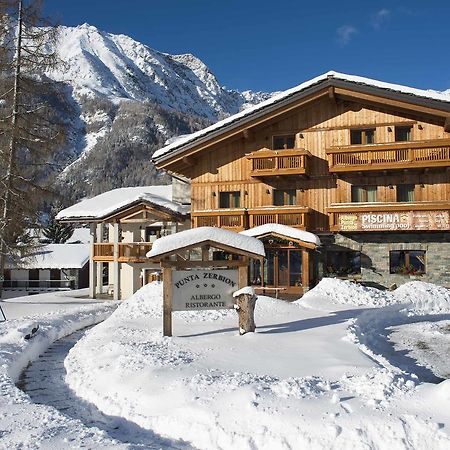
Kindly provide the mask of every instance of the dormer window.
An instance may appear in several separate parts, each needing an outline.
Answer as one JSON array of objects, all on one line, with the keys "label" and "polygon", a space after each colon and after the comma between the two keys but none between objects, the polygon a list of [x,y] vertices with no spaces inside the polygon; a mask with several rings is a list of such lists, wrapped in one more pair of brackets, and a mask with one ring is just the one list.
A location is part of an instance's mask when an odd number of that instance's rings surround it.
[{"label": "dormer window", "polygon": [[296,148],[295,147],[295,137],[294,133],[289,135],[284,135],[274,136],[273,139],[273,150],[292,149]]},{"label": "dormer window", "polygon": [[375,129],[354,129],[350,130],[350,141],[351,145],[359,145],[374,144],[375,142]]}]

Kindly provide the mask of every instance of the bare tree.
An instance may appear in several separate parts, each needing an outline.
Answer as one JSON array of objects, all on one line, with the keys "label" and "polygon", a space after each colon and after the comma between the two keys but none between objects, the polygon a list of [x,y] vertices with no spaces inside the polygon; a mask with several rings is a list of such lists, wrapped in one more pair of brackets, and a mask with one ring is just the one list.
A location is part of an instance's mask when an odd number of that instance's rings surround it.
[{"label": "bare tree", "polygon": [[[26,235],[26,230],[39,222],[39,214],[40,208],[49,191],[44,182],[53,151],[65,139],[52,106],[58,93],[54,85],[45,75],[46,70],[56,65],[57,59],[55,54],[57,30],[41,17],[41,5],[39,1],[11,0],[0,0],[0,38],[2,45],[0,55],[0,193],[0,276],[3,276],[6,257],[20,256],[31,246],[20,237]],[[2,287],[0,282],[0,296]]]}]

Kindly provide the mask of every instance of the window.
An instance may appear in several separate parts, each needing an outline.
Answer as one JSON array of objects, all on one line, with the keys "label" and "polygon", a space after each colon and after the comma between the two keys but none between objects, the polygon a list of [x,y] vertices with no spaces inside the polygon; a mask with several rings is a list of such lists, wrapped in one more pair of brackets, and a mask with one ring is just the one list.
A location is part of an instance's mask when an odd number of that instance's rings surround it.
[{"label": "window", "polygon": [[296,204],[296,190],[294,189],[290,189],[288,190],[274,190],[273,193],[273,203],[275,206],[294,205]]},{"label": "window", "polygon": [[395,129],[395,142],[411,141],[411,134],[412,128],[409,126],[396,126]]},{"label": "window", "polygon": [[157,239],[161,237],[161,227],[146,227],[145,232],[145,241],[148,242],[153,242]]},{"label": "window", "polygon": [[402,185],[397,185],[397,202],[413,202],[415,199],[415,185],[413,184],[400,184]]},{"label": "window", "polygon": [[351,188],[351,202],[377,202],[377,186],[359,186],[353,185]]},{"label": "window", "polygon": [[293,133],[292,135],[288,135],[274,136],[273,139],[273,150],[288,149],[294,149],[295,147],[295,136]]},{"label": "window", "polygon": [[225,192],[220,192],[219,203],[219,208],[239,208],[240,206],[240,191],[227,191]]},{"label": "window", "polygon": [[352,129],[354,130],[350,130],[350,139],[351,145],[358,145],[373,144],[375,141],[374,136],[375,138],[375,129]]},{"label": "window", "polygon": [[425,262],[426,252],[419,250],[399,250],[395,251],[390,251],[390,274],[415,275],[420,275],[426,273],[426,267]]},{"label": "window", "polygon": [[325,271],[327,276],[338,276],[355,275],[361,273],[361,253],[357,251],[328,251],[326,254],[326,266]]}]

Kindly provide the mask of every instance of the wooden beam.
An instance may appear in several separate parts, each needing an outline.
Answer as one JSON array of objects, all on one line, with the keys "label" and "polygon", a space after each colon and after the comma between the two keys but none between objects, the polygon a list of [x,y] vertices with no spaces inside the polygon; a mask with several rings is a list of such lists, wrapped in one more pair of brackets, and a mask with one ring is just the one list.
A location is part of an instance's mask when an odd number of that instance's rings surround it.
[{"label": "wooden beam", "polygon": [[302,281],[303,293],[307,292],[309,289],[309,251],[303,249],[302,254]]},{"label": "wooden beam", "polygon": [[163,336],[172,336],[172,268],[163,267]]},{"label": "wooden beam", "polygon": [[243,136],[245,140],[249,140],[250,141],[254,140],[254,134],[253,130],[251,130],[247,128],[243,130]]},{"label": "wooden beam", "polygon": [[182,160],[183,163],[190,167],[194,166],[195,165],[192,159],[186,156]]},{"label": "wooden beam", "polygon": [[209,253],[210,247],[209,245],[205,245],[201,247],[202,251],[202,261],[208,261],[209,259]]},{"label": "wooden beam", "polygon": [[444,127],[444,131],[450,133],[450,116],[448,116],[445,121]]},{"label": "wooden beam", "polygon": [[335,90],[334,86],[330,86],[328,89],[328,96],[330,100],[334,103],[338,102],[335,94]]},{"label": "wooden beam", "polygon": [[166,268],[188,269],[191,268],[206,268],[213,267],[217,268],[238,267],[249,264],[246,262],[242,262],[242,260],[223,260],[201,261],[196,260],[194,261],[161,261],[161,267]]},{"label": "wooden beam", "polygon": [[248,258],[244,258],[246,264],[238,267],[238,281],[239,289],[241,289],[246,286],[247,286],[248,282]]},{"label": "wooden beam", "polygon": [[185,251],[196,248],[200,248],[205,245],[209,245],[210,247],[225,251],[234,254],[242,256],[246,256],[253,259],[257,259],[261,257],[261,255],[254,254],[252,253],[210,240],[207,240],[179,248],[175,251],[169,251],[165,253],[158,255],[150,259],[151,262],[160,262],[165,258],[179,252]]},{"label": "wooden beam", "polygon": [[410,111],[419,112],[436,117],[448,117],[448,112],[430,107],[424,106],[411,102],[396,100],[382,96],[378,96],[355,91],[353,90],[335,87],[335,94],[351,100],[356,99],[379,105],[388,105],[397,109],[401,109]]}]

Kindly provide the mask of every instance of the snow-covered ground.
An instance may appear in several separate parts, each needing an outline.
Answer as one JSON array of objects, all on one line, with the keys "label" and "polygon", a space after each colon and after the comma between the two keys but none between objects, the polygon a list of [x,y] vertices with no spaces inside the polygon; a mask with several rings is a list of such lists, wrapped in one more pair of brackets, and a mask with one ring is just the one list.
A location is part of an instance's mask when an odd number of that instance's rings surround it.
[{"label": "snow-covered ground", "polygon": [[[422,282],[409,283],[392,292],[383,292],[340,280],[325,279],[298,302],[291,303],[259,296],[256,310],[257,332],[239,337],[236,312],[232,310],[184,312],[174,313],[174,338],[164,338],[161,332],[161,285],[157,283],[146,286],[116,309],[116,303],[88,301],[84,298],[85,292],[45,294],[1,303],[9,321],[0,325],[0,448],[159,448],[250,449],[450,449],[450,380],[438,382],[437,377],[448,378],[450,306],[450,291]],[[74,406],[65,414],[48,405],[33,404],[31,398],[14,386],[22,369],[56,340],[76,330],[105,320],[89,330],[72,349],[65,361],[67,388],[63,382],[63,372],[37,380],[32,379],[45,373],[47,357],[50,371],[56,371],[55,362],[48,355],[27,372],[29,386],[40,388],[33,398],[45,400],[45,395],[63,397]],[[114,436],[95,426],[86,426],[93,420],[77,420],[77,414],[95,411],[94,405],[104,414],[103,419],[138,434],[134,442],[124,443],[120,429]],[[23,338],[37,322],[41,327],[30,341]],[[68,347],[63,338],[58,357],[64,359]],[[82,333],[71,338],[75,342]]]},{"label": "snow-covered ground", "polygon": [[[388,339],[386,328],[421,322],[447,325],[450,318],[450,294],[448,290],[420,282],[411,283],[393,292],[382,292],[343,281],[326,279],[299,301],[291,304],[266,297],[258,297],[256,313],[257,333],[238,336],[236,312],[232,311],[174,313],[174,338],[164,338],[161,333],[161,285],[148,285],[123,304],[104,322],[91,330],[73,348],[66,359],[67,383],[81,397],[94,404],[106,414],[122,417],[167,438],[187,441],[197,448],[212,449],[366,448],[373,449],[450,449],[450,381],[433,384],[423,380],[438,381],[427,367],[421,367],[407,351],[395,352]],[[441,357],[448,359],[449,348],[443,345]]]},{"label": "snow-covered ground", "polygon": [[[47,347],[60,338],[84,327],[98,323],[108,317],[117,306],[115,302],[97,302],[84,299],[84,290],[59,293],[50,293],[13,299],[0,303],[9,321],[0,323],[0,449],[31,449],[40,448],[44,449],[87,448],[107,448],[116,447],[117,441],[108,438],[98,429],[85,427],[77,420],[68,418],[55,409],[47,406],[34,404],[29,397],[15,386],[21,371],[32,361],[45,351]],[[31,339],[24,339],[38,323],[39,329]]]}]

